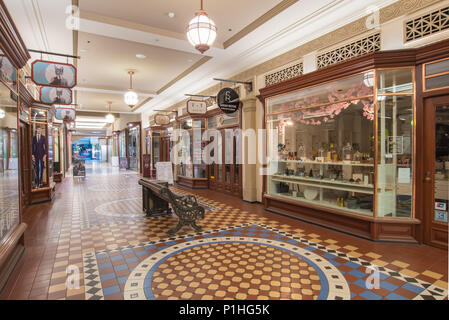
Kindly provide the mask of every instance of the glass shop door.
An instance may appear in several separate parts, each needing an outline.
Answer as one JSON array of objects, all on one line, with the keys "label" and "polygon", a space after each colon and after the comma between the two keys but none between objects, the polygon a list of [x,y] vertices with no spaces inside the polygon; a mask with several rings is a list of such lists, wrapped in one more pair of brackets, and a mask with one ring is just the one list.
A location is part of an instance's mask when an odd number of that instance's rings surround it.
[{"label": "glass shop door", "polygon": [[449,201],[449,96],[427,99],[425,103],[424,114],[424,193],[424,242],[432,246],[448,249],[448,223]]}]

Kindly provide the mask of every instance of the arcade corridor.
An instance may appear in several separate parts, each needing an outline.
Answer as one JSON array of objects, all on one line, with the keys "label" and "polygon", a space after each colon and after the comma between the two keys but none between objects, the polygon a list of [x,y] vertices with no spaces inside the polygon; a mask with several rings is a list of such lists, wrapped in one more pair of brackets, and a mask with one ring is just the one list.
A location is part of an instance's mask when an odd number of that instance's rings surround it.
[{"label": "arcade corridor", "polygon": [[[30,207],[24,215],[24,221],[29,226],[25,234],[25,254],[2,294],[1,299],[216,299],[324,299],[329,297],[348,299],[447,299],[447,253],[443,250],[420,245],[375,243],[264,211],[261,205],[249,204],[218,192],[198,191],[194,193],[207,209],[205,219],[198,223],[204,228],[202,233],[196,234],[186,226],[172,239],[166,231],[178,223],[175,216],[145,217],[141,211],[141,189],[137,182],[140,176],[93,162],[87,169],[87,179],[77,181],[69,177],[60,185],[53,202]],[[376,264],[380,271],[380,289],[366,290],[366,266]],[[76,266],[80,273],[80,289],[67,289],[67,266]],[[153,268],[145,269],[151,255],[168,251],[171,255]],[[336,273],[340,289],[325,288],[324,284],[332,284],[332,277]],[[187,244],[184,251],[179,251],[181,245]],[[143,272],[139,277],[135,270]]]}]

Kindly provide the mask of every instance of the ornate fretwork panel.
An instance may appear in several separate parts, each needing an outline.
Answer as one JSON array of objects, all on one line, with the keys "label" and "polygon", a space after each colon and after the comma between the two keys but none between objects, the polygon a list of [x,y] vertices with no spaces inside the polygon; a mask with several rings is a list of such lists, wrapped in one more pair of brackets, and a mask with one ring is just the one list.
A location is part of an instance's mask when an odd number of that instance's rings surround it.
[{"label": "ornate fretwork panel", "polygon": [[379,33],[364,38],[341,47],[325,53],[318,55],[317,60],[317,67],[320,69],[334,64],[343,61],[356,57],[369,53],[375,52],[381,50],[381,37]]},{"label": "ornate fretwork panel", "polygon": [[267,74],[265,77],[265,86],[269,86],[288,80],[298,76],[302,75],[304,71],[304,67],[302,62],[298,63],[286,68],[273,73]]},{"label": "ornate fretwork panel", "polygon": [[433,12],[411,20],[405,22],[405,41],[407,42],[425,37],[426,36],[434,34],[444,30],[449,29],[449,6],[444,8],[440,9]]}]

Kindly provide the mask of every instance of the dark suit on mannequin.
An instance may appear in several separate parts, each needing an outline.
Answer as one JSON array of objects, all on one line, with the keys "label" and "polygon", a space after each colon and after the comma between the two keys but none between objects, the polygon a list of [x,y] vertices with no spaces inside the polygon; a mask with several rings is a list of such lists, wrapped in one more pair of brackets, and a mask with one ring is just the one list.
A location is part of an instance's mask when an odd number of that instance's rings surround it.
[{"label": "dark suit on mannequin", "polygon": [[35,162],[36,178],[35,184],[39,187],[42,185],[42,179],[43,173],[45,166],[45,159],[47,155],[47,142],[46,137],[41,134],[37,134],[33,137],[32,144],[32,149],[33,161]]}]

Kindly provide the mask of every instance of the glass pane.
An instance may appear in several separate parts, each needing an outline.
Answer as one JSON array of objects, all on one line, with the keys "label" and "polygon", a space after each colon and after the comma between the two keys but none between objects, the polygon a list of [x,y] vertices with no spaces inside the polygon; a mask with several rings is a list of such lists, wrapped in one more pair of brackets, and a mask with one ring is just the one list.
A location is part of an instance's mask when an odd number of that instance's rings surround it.
[{"label": "glass pane", "polygon": [[226,183],[231,183],[231,165],[227,164],[225,166],[225,178]]},{"label": "glass pane", "polygon": [[153,140],[153,146],[154,164],[160,162],[160,138],[158,137],[154,137]]},{"label": "glass pane", "polygon": [[436,127],[435,148],[436,152],[435,157],[435,177],[434,181],[435,199],[434,221],[439,222],[448,223],[449,199],[449,106],[442,106],[440,107],[436,107]]},{"label": "glass pane", "polygon": [[427,77],[428,76],[446,72],[449,72],[449,59],[429,64],[426,65],[426,69],[425,73]]},{"label": "glass pane", "polygon": [[234,183],[238,185],[239,183],[239,165],[235,165],[235,172]]},{"label": "glass pane", "polygon": [[222,174],[223,166],[224,165],[220,164],[218,166],[218,179],[216,180],[221,181],[222,181]]},{"label": "glass pane", "polygon": [[267,120],[267,129],[275,130],[267,137],[271,161],[268,165],[273,174],[267,178],[268,194],[301,202],[314,204],[369,216],[373,216],[374,181],[374,101],[370,99],[356,99],[351,101],[276,115],[269,116]]},{"label": "glass pane", "polygon": [[194,168],[194,178],[207,178],[206,172],[207,166],[205,165],[195,165]]},{"label": "glass pane", "polygon": [[378,102],[378,140],[379,144],[378,175],[378,217],[397,217],[412,218],[413,171],[413,96],[388,96]]},{"label": "glass pane", "polygon": [[17,157],[13,158],[8,155],[8,150],[17,150],[18,146],[17,138],[13,139],[8,138],[12,133],[17,137],[17,107],[16,102],[11,99],[9,89],[0,82],[0,108],[4,113],[4,117],[0,118],[0,243],[2,243],[17,226],[19,223],[19,188],[18,161]]},{"label": "glass pane", "polygon": [[399,93],[413,93],[413,69],[405,69],[383,70],[378,71],[378,94]]},{"label": "glass pane", "polygon": [[449,87],[449,74],[445,75],[444,75],[426,79],[426,89],[429,90],[447,87]]},{"label": "glass pane", "polygon": [[304,107],[309,107],[322,104],[330,104],[345,100],[361,97],[373,95],[374,74],[373,72],[369,72],[326,84],[279,96],[267,99],[267,103],[268,107],[267,112],[268,114],[286,111],[293,109]]},{"label": "glass pane", "polygon": [[211,179],[215,179],[215,164],[211,164],[209,168],[210,168],[210,177]]}]

